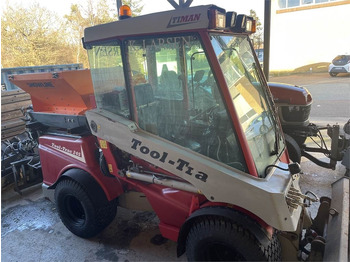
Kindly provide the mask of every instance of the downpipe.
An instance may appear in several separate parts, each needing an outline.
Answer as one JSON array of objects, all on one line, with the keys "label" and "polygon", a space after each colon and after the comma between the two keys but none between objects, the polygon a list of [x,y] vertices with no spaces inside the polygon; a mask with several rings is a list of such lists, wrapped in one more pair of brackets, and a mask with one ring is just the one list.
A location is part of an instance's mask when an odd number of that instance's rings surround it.
[{"label": "downpipe", "polygon": [[149,183],[161,185],[163,186],[181,190],[189,192],[198,194],[202,194],[201,191],[190,184],[185,182],[178,181],[170,178],[170,176],[161,175],[153,174],[147,175],[149,174],[143,174],[135,172],[130,171],[126,171],[126,177],[132,179],[141,181]]}]

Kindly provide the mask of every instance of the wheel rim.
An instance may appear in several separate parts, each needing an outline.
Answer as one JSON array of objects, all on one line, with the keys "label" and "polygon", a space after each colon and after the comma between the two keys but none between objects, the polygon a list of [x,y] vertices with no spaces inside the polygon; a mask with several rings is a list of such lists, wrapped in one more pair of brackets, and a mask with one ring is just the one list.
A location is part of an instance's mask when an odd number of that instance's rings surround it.
[{"label": "wheel rim", "polygon": [[204,257],[200,260],[211,261],[245,261],[244,257],[234,249],[231,247],[221,243],[211,243],[206,245],[203,249],[203,253],[202,253]]},{"label": "wheel rim", "polygon": [[79,226],[84,224],[86,219],[85,211],[80,201],[75,197],[70,195],[65,197],[64,202],[65,209],[67,212],[67,216],[70,221],[76,225],[80,225]]}]

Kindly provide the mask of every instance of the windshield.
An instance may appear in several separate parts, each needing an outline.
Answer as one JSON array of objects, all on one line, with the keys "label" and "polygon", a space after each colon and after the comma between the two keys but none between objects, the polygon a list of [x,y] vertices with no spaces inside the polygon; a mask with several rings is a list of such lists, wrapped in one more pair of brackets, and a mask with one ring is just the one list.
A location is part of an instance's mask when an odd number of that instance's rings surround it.
[{"label": "windshield", "polygon": [[284,147],[282,139],[279,135],[281,131],[278,128],[273,111],[272,106],[265,88],[262,83],[261,76],[257,70],[257,66],[249,40],[247,36],[242,36],[214,35],[210,35],[213,47],[219,62],[232,98],[232,99],[256,166],[258,173],[260,177],[265,177],[265,166],[275,163],[278,158],[282,148]]},{"label": "windshield", "polygon": [[246,164],[235,132],[232,126],[217,84],[201,43],[196,35],[185,34],[187,35],[169,35],[165,37],[156,36],[152,37],[129,39],[125,41],[127,49],[127,57],[130,68],[129,73],[131,79],[130,83],[135,95],[137,117],[136,122],[140,128],[186,148],[236,169],[247,172]]}]

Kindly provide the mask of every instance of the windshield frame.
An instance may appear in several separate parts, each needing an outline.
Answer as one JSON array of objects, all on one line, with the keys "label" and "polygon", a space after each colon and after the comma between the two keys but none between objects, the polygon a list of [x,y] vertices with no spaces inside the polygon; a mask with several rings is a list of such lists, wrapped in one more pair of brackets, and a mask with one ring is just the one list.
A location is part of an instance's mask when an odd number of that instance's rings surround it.
[{"label": "windshield frame", "polygon": [[[232,120],[236,127],[238,135],[241,135],[240,139],[247,162],[252,161],[250,167],[251,167],[250,171],[251,173],[255,172],[258,177],[266,177],[267,175],[265,168],[274,164],[278,161],[281,161],[281,157],[285,150],[285,144],[281,134],[282,130],[278,118],[271,93],[268,90],[267,82],[262,72],[251,42],[248,35],[229,33],[224,32],[220,33],[216,32],[209,32],[208,37],[211,49],[207,52],[215,55],[215,61],[217,64],[212,66],[219,67],[215,71],[217,79],[222,81],[221,88],[224,96],[227,100],[228,107],[232,107]],[[214,46],[213,41],[214,36],[237,38],[246,39],[249,44],[249,51],[254,59],[252,65],[255,64],[253,69],[257,79],[260,84],[260,96],[265,98],[266,110],[269,112],[271,124],[274,134],[274,150],[271,150],[269,157],[270,161],[267,161],[264,165],[260,165],[259,170],[258,169],[256,155],[254,151],[255,149],[251,146],[245,133],[245,128],[243,127],[238,114],[239,109],[235,104],[231,95],[227,77],[225,75],[225,71],[222,67],[217,54],[217,47]],[[214,62],[214,59],[210,60]]]}]

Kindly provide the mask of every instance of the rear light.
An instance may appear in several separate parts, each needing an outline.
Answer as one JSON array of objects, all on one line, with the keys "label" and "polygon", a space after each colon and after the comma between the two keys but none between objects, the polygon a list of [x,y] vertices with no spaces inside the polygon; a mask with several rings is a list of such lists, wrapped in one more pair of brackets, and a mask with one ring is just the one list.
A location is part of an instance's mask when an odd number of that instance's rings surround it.
[{"label": "rear light", "polygon": [[246,31],[247,31],[251,32],[253,27],[253,20],[248,20],[247,18],[246,25]]},{"label": "rear light", "polygon": [[243,15],[241,14],[237,16],[237,12],[229,12],[225,13],[226,10],[215,7],[208,10],[209,20],[209,29],[228,29],[234,32],[241,33],[256,33],[256,21],[250,16]]},{"label": "rear light", "polygon": [[237,32],[244,32],[246,27],[246,15],[238,15],[237,17],[236,24],[234,28],[234,31]]},{"label": "rear light", "polygon": [[306,98],[307,102],[308,103],[312,102],[312,98],[311,94],[307,94],[307,100]]},{"label": "rear light", "polygon": [[255,33],[256,31],[256,20],[252,19],[252,26],[251,33]]},{"label": "rear light", "polygon": [[255,33],[256,31],[256,22],[252,17],[240,14],[240,15],[237,16],[236,23],[234,27],[231,29],[235,32],[242,33]]},{"label": "rear light", "polygon": [[220,11],[216,9],[212,9],[210,10],[209,11],[209,17],[210,21],[209,25],[209,29],[224,29],[226,26],[226,16],[224,12],[220,12]]},{"label": "rear light", "polygon": [[227,12],[226,15],[226,27],[233,28],[235,26],[237,14],[236,12]]}]

